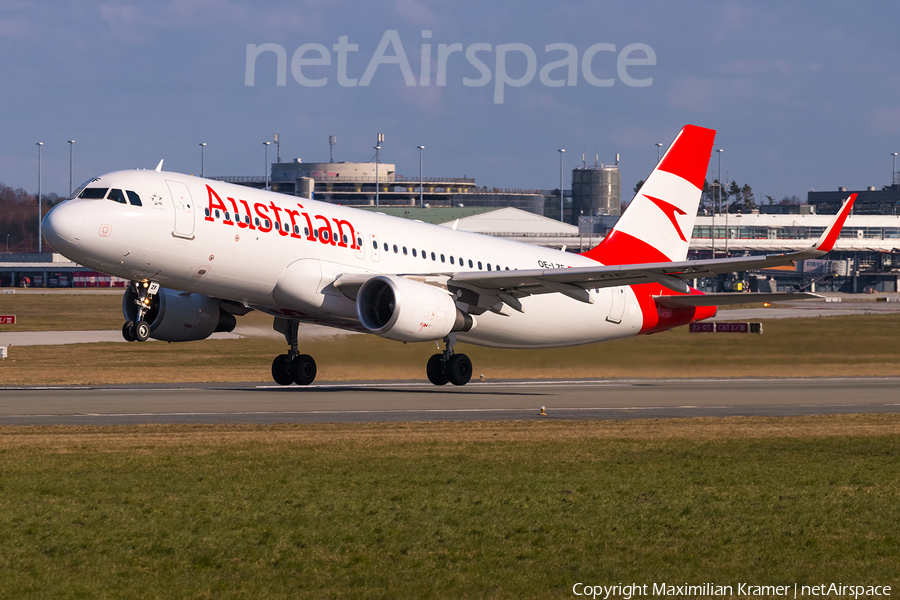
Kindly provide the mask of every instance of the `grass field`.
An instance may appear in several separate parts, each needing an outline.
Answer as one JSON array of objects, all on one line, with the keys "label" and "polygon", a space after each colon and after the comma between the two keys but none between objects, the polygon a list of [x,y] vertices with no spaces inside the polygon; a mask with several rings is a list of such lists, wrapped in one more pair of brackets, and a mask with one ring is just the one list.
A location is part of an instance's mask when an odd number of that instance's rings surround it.
[{"label": "grass field", "polygon": [[110,428],[3,428],[0,433],[0,598],[572,598],[571,585],[628,583],[811,584],[833,582],[897,585],[900,550],[900,417],[872,415],[778,419],[742,418],[617,422],[472,423],[250,427],[155,426]]},{"label": "grass field", "polygon": [[[507,378],[760,376],[767,377],[900,375],[900,313],[765,321],[763,335],[731,335],[691,334],[684,328],[658,334],[579,347],[547,350],[497,350],[459,344],[456,351],[467,353],[473,360],[476,378],[496,379]],[[238,340],[210,340],[173,344],[157,342],[142,344],[107,343],[58,346],[11,347],[8,360],[0,361],[0,381],[9,384],[83,384],[184,381],[269,381],[272,357],[287,350],[284,341],[271,337],[251,337]],[[353,335],[301,341],[301,350],[314,356],[319,366],[318,380],[395,379],[425,379],[425,361],[437,349],[434,343],[404,344],[366,335]],[[264,331],[268,321],[255,315]]]}]

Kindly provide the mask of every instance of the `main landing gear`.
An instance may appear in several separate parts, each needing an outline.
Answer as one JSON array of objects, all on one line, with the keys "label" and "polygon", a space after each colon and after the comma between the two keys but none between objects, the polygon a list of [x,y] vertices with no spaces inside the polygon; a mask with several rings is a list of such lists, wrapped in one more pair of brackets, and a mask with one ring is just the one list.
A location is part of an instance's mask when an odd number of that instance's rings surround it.
[{"label": "main landing gear", "polygon": [[467,384],[471,379],[473,367],[471,361],[467,355],[453,353],[453,347],[456,342],[456,335],[451,333],[444,340],[446,347],[443,353],[433,354],[427,362],[426,371],[429,381],[436,385],[444,385],[448,383],[459,386]]},{"label": "main landing gear", "polygon": [[137,297],[134,301],[136,307],[136,317],[134,321],[130,320],[126,321],[122,328],[122,334],[124,339],[129,342],[135,341],[144,342],[148,340],[150,335],[150,326],[144,319],[151,306],[152,298],[159,290],[159,282],[150,282],[132,281],[131,284]]},{"label": "main landing gear", "polygon": [[273,327],[284,335],[290,346],[288,353],[277,356],[272,362],[272,375],[275,382],[280,385],[289,385],[293,383],[300,385],[310,385],[315,379],[317,371],[315,360],[309,355],[299,353],[298,346],[298,331],[299,321],[276,318]]}]

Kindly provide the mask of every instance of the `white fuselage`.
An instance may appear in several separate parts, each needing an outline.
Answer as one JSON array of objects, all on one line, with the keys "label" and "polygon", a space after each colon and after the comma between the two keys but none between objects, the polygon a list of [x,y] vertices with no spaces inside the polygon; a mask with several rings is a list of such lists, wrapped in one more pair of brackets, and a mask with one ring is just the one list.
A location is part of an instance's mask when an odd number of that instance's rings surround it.
[{"label": "white fuselage", "polygon": [[[158,281],[164,287],[231,300],[268,313],[360,331],[354,301],[332,285],[340,274],[370,273],[437,277],[467,271],[561,268],[597,265],[593,260],[578,255],[321,202],[168,172],[146,171],[118,171],[103,176],[89,185],[135,192],[140,197],[142,206],[102,199],[72,199],[60,204],[46,218],[48,238],[57,250],[73,260],[98,271],[126,279]],[[627,286],[589,290],[593,304],[581,302],[555,292],[521,298],[523,311],[483,312],[470,332],[457,334],[459,340],[487,346],[525,348],[578,345],[639,334],[644,321],[633,289]]]}]

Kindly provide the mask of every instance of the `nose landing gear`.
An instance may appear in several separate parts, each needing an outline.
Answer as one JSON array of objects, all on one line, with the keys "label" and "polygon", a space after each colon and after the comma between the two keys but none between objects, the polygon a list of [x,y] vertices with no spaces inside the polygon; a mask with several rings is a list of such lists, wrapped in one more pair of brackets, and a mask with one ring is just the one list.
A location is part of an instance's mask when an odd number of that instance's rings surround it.
[{"label": "nose landing gear", "polygon": [[446,347],[443,353],[434,354],[429,359],[426,366],[426,373],[430,382],[436,385],[444,385],[448,383],[459,386],[465,385],[470,381],[473,369],[471,361],[467,355],[453,353],[453,347],[456,342],[456,335],[451,333],[444,340]]},{"label": "nose landing gear", "polygon": [[143,319],[151,308],[153,296],[158,292],[160,287],[158,282],[150,282],[132,281],[131,285],[137,297],[134,301],[136,307],[136,316],[135,320],[129,320],[123,325],[122,332],[123,338],[129,342],[136,341],[143,342],[148,340],[151,332],[149,323]]},{"label": "nose landing gear", "polygon": [[272,375],[275,382],[280,385],[289,385],[293,383],[300,385],[310,385],[315,380],[317,369],[314,359],[310,355],[298,353],[298,335],[299,321],[276,318],[272,328],[284,334],[290,346],[289,352],[278,356],[272,361]]}]

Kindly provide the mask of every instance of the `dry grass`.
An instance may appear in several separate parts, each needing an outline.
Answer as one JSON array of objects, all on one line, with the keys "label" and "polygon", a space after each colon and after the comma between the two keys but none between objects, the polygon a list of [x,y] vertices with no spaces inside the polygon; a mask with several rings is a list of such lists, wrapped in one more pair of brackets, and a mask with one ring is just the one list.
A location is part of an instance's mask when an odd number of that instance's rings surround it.
[{"label": "dry grass", "polygon": [[220,449],[248,444],[312,446],[354,446],[380,447],[403,443],[455,443],[464,444],[490,442],[560,443],[569,440],[676,440],[713,441],[747,439],[782,439],[890,436],[900,435],[900,414],[862,414],[858,415],[824,415],[793,417],[708,417],[677,419],[640,419],[624,421],[430,422],[359,424],[206,425],[52,426],[0,426],[0,452],[18,449],[39,448],[49,453],[114,452],[145,453],[165,448],[167,452],[214,452]]},{"label": "dry grass", "polygon": [[[501,350],[458,344],[457,351],[466,353],[473,359],[476,379],[483,373],[486,379],[525,378],[670,377],[805,376],[877,376],[900,375],[900,313],[802,319],[781,319],[765,322],[763,335],[689,334],[685,328],[658,334],[579,347],[544,350]],[[132,344],[118,343],[10,348],[10,359],[0,362],[0,380],[6,384],[74,384],[257,381],[269,381],[272,357],[287,350],[284,341],[268,337],[252,337],[239,340],[209,340],[177,344],[160,343]],[[301,341],[301,350],[314,356],[319,368],[318,381],[339,381],[376,379],[424,380],[424,363],[436,349],[433,343],[403,344],[371,336],[353,335]]]}]

